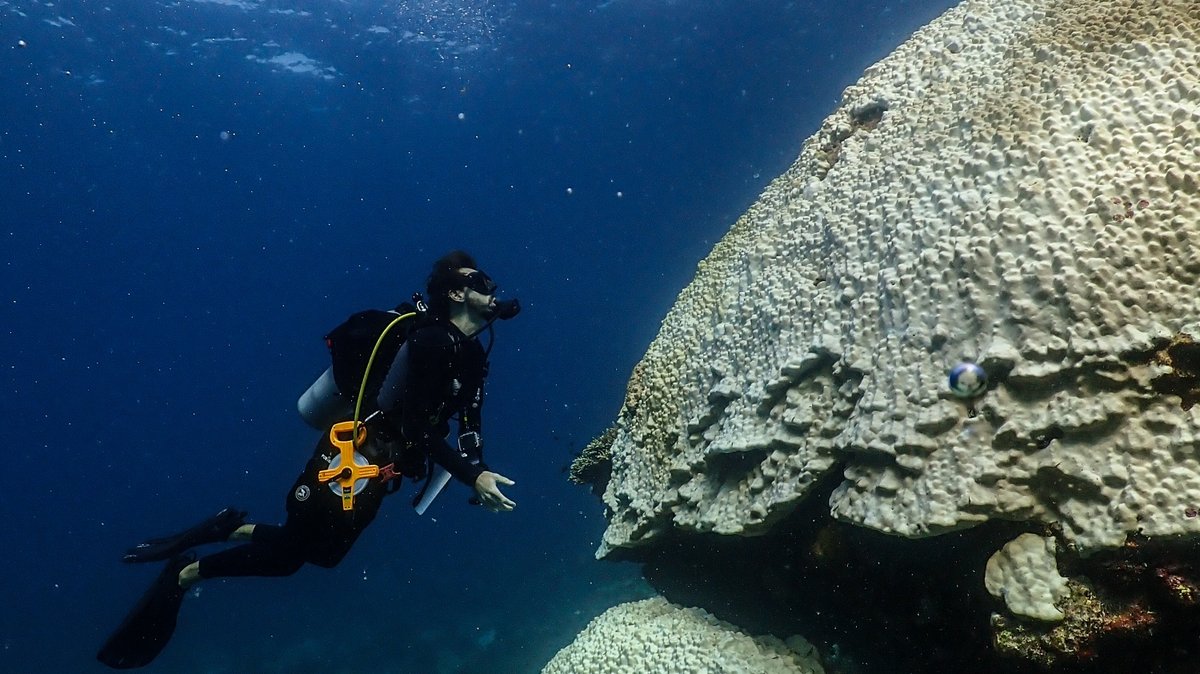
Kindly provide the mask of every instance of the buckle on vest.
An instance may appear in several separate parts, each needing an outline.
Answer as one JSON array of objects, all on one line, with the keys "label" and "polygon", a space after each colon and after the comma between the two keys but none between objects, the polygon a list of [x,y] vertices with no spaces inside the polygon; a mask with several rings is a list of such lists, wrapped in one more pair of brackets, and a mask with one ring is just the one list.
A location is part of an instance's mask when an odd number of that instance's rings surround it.
[{"label": "buckle on vest", "polygon": [[385,483],[393,479],[403,478],[403,473],[396,472],[395,467],[395,463],[391,463],[384,466],[380,467],[378,477],[379,475],[380,482]]}]

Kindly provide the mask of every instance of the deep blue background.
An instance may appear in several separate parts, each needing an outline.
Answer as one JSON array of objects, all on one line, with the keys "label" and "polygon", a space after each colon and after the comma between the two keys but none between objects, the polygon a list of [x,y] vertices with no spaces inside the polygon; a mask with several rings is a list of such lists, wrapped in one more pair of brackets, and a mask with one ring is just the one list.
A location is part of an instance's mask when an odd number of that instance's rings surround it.
[{"label": "deep blue background", "polygon": [[[771,178],[783,171],[861,71],[951,4],[945,1],[812,3],[749,0],[565,2],[61,2],[51,5],[0,0],[0,427],[9,477],[0,499],[4,538],[0,671],[99,672],[92,654],[156,571],[119,564],[124,547],[235,503],[265,522],[280,520],[285,493],[316,438],[294,413],[294,400],[327,364],[321,336],[353,310],[390,306],[421,287],[430,260],[453,247],[466,247],[527,311],[498,329],[485,423],[489,463],[519,483],[507,491],[520,505],[513,515],[495,516],[467,506],[463,487],[447,493],[424,519],[395,501],[335,572],[307,568],[292,578],[206,582],[184,607],[179,634],[151,671],[277,671],[534,672],[604,607],[646,594],[635,567],[592,560],[604,524],[599,500],[566,483],[562,470],[576,450],[616,417],[628,374],[697,264]],[[286,71],[263,61],[292,51],[315,60],[326,76]],[[345,642],[364,649],[350,667],[336,664]]]}]

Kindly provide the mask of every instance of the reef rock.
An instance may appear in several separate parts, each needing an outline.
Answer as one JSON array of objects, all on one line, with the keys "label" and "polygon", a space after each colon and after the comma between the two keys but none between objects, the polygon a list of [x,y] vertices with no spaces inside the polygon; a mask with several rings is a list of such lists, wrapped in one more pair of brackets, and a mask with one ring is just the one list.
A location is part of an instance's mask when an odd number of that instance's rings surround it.
[{"label": "reef rock", "polygon": [[[839,520],[908,538],[939,535],[994,519],[1061,524],[1063,541],[1082,554],[1120,546],[1132,532],[1160,536],[1200,533],[1200,519],[1184,516],[1200,503],[1200,420],[1192,406],[1200,391],[1200,205],[1200,4],[1191,0],[969,0],[922,29],[853,85],[789,170],[774,181],[703,262],[633,374],[608,453],[613,467],[604,499],[612,514],[599,554],[646,544],[666,533],[762,534],[833,478],[829,511]],[[989,374],[990,386],[977,400],[960,400],[949,392],[946,373],[960,360],[979,363]]]}]

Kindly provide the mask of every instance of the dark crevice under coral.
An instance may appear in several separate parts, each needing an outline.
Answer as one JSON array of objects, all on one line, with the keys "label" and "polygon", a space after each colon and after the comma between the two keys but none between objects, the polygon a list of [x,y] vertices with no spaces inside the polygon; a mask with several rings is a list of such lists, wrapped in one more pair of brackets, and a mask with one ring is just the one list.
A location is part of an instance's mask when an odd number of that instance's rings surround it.
[{"label": "dark crevice under coral", "polygon": [[1160,394],[1173,395],[1180,398],[1182,409],[1187,410],[1200,400],[1200,343],[1196,343],[1193,337],[1186,333],[1179,333],[1168,342],[1161,344],[1153,350],[1144,352],[1134,352],[1123,354],[1123,360],[1136,365],[1144,365],[1153,362],[1170,370],[1152,380],[1153,389]]},{"label": "dark crevice under coral", "polygon": [[1181,407],[1186,410],[1191,408],[1200,398],[1200,344],[1194,343],[1189,336],[1186,340],[1178,338],[1158,354],[1157,361],[1173,369],[1171,372],[1154,380],[1153,385],[1156,392],[1175,395],[1181,398]]},{"label": "dark crevice under coral", "polygon": [[[1182,554],[1179,542],[1158,547],[1135,546],[1084,559],[1060,553],[1063,574],[1076,576],[1103,598],[1104,609],[1081,635],[1067,630],[1049,634],[1054,625],[1007,616],[993,628],[992,613],[1007,613],[1003,603],[986,593],[983,576],[988,558],[1010,540],[1031,529],[1031,524],[993,521],[968,530],[917,540],[895,537],[832,520],[826,500],[836,481],[829,479],[815,495],[766,535],[747,537],[670,533],[649,546],[615,552],[610,558],[641,562],[645,578],[666,598],[681,605],[698,606],[752,634],[802,635],[818,646],[830,674],[934,672],[1010,673],[1071,672],[1124,673],[1131,672],[1195,672],[1200,645],[1200,612],[1180,599],[1189,596],[1199,563],[1168,562]],[[1033,645],[1015,655],[994,646],[1017,635]],[[1057,639],[1064,653],[1045,645]]]}]

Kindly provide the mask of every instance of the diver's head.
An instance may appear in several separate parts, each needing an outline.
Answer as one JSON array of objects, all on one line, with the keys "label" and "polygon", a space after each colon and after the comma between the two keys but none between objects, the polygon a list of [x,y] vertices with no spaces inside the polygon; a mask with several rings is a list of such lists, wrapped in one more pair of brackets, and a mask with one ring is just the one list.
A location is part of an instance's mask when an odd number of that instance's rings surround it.
[{"label": "diver's head", "polygon": [[427,282],[430,314],[445,319],[491,322],[496,319],[505,320],[513,318],[520,312],[520,303],[515,299],[497,300],[498,286],[489,275],[478,269],[473,257],[461,250],[456,250],[442,257],[435,263]]},{"label": "diver's head", "polygon": [[490,320],[495,313],[497,285],[487,274],[471,266],[463,266],[458,269],[459,278],[458,287],[449,291],[447,295],[449,302],[449,311],[452,317],[457,313],[475,319]]},{"label": "diver's head", "polygon": [[454,250],[435,261],[428,277],[426,288],[430,313],[439,318],[449,318],[451,303],[450,293],[461,293],[466,286],[467,280],[461,270],[465,269],[474,270],[477,264],[472,256],[461,250]]}]

